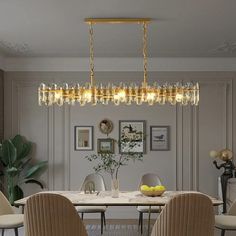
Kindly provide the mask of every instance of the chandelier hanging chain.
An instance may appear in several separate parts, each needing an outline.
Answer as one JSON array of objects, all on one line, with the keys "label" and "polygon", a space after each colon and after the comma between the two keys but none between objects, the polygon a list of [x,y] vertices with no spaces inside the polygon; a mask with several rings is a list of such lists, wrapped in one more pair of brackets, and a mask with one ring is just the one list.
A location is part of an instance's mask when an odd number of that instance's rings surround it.
[{"label": "chandelier hanging chain", "polygon": [[93,87],[95,85],[94,82],[94,36],[93,27],[93,23],[90,23],[89,26],[90,26],[89,28],[89,32],[90,38],[89,36],[90,42],[89,40],[90,56],[90,78],[91,86]]},{"label": "chandelier hanging chain", "polygon": [[143,63],[144,79],[144,86],[148,85],[147,84],[147,23],[145,22],[144,21],[142,25],[143,31]]}]

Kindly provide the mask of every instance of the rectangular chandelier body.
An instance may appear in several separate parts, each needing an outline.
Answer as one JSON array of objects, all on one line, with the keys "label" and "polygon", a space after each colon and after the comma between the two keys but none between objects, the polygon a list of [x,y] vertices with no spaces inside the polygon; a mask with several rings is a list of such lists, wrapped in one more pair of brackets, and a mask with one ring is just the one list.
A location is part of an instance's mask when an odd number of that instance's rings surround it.
[{"label": "rectangular chandelier body", "polygon": [[174,105],[178,103],[182,105],[198,105],[199,99],[199,87],[198,83],[194,84],[190,83],[183,85],[179,83],[173,85],[167,84],[162,86],[155,84],[151,86],[142,85],[138,87],[135,83],[130,85],[120,84],[119,86],[111,85],[103,86],[103,85],[92,87],[88,84],[85,86],[81,86],[78,84],[74,86],[70,86],[65,83],[62,87],[58,87],[55,83],[50,86],[46,86],[45,84],[41,84],[38,91],[39,99],[39,105],[43,105],[50,106],[55,104],[61,106],[64,104],[74,105],[76,102],[82,106],[89,104],[95,105],[98,104],[108,105],[110,103],[117,105],[123,104],[130,105],[134,103],[138,105],[145,104],[145,103],[149,105],[159,104],[163,105],[167,103]]}]

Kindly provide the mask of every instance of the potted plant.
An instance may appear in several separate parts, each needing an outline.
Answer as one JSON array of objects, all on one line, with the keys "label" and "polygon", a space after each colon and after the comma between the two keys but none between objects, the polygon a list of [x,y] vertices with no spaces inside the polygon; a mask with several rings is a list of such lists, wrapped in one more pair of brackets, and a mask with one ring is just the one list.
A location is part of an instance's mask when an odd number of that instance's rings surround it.
[{"label": "potted plant", "polygon": [[[103,171],[111,175],[111,187],[112,197],[118,197],[119,195],[119,180],[118,176],[120,168],[128,165],[130,161],[142,161],[143,159],[143,153],[136,153],[127,151],[129,152],[125,153],[120,153],[118,154],[109,152],[94,154],[87,156],[85,156],[86,159],[91,162],[96,163],[93,168],[95,172],[99,172]],[[137,145],[135,141],[129,140],[129,144],[130,150]],[[126,140],[122,140],[117,142],[115,142],[119,145],[123,145]]]},{"label": "potted plant", "polygon": [[24,138],[20,135],[16,135],[13,139],[9,139],[3,140],[0,146],[0,160],[2,167],[2,174],[7,187],[6,191],[10,203],[13,204],[17,200],[24,197],[23,191],[20,185],[24,183],[34,183],[38,185],[43,189],[43,185],[37,178],[47,166],[47,161],[42,161],[35,164],[30,163],[31,159],[32,159],[29,155],[32,148],[32,143],[24,140]]}]

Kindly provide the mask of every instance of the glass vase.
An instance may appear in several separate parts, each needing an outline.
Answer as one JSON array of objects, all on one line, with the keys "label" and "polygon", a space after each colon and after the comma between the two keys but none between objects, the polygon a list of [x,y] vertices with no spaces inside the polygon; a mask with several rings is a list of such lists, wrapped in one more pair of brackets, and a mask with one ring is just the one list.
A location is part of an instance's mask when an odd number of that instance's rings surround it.
[{"label": "glass vase", "polygon": [[118,198],[119,196],[119,180],[117,179],[112,179],[111,182],[111,196],[114,198]]}]

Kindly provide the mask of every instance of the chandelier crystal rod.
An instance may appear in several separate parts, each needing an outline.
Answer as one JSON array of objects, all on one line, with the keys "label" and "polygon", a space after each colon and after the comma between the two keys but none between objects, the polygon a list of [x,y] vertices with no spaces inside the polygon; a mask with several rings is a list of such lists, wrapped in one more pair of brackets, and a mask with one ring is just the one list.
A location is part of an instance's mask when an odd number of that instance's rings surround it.
[{"label": "chandelier crystal rod", "polygon": [[[84,21],[89,24],[89,37],[90,59],[90,82],[83,85],[77,84],[70,86],[66,83],[61,86],[54,84],[49,85],[41,84],[38,89],[38,93],[39,105],[43,105],[50,106],[55,104],[61,106],[64,104],[75,105],[73,104],[78,103],[82,106],[89,104],[95,105],[100,104],[107,105],[112,102],[115,105],[125,104],[128,105],[135,104],[140,105],[145,103],[149,105],[159,104],[163,105],[167,103],[174,105],[178,103],[182,105],[198,105],[199,99],[199,87],[198,83],[189,83],[183,84],[180,82],[173,84],[165,83],[163,86],[155,82],[151,85],[148,84],[147,61],[147,25],[152,20],[148,18],[89,18]],[[106,85],[101,84],[99,85],[95,84],[94,71],[94,38],[93,25],[99,23],[113,23],[111,24],[137,23],[142,25],[143,36],[142,41],[143,67],[143,82],[139,85],[132,83],[128,85],[122,82],[118,86],[110,83]]]}]

